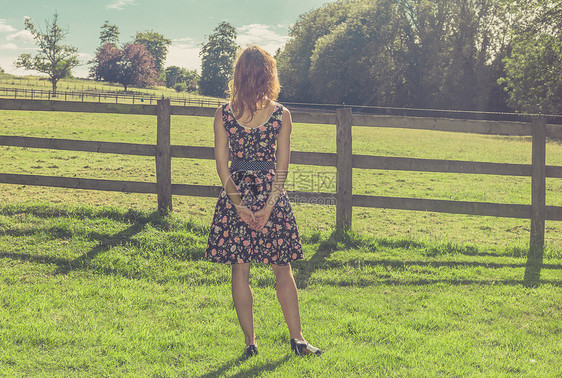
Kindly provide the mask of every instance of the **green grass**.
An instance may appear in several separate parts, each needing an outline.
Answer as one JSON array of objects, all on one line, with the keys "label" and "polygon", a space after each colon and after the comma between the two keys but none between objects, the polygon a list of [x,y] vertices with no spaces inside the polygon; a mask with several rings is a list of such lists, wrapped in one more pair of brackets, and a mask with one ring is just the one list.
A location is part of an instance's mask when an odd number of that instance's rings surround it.
[{"label": "green grass", "polygon": [[146,211],[121,208],[30,203],[3,205],[0,210],[0,376],[119,376],[182,377],[247,376],[305,377],[316,376],[509,376],[556,377],[562,349],[561,253],[549,249],[545,256],[541,287],[527,288],[522,284],[526,251],[519,248],[492,248],[445,242],[440,243],[302,228],[301,236],[306,259],[292,263],[299,294],[304,334],[308,340],[326,351],[320,358],[297,358],[290,353],[287,329],[275,295],[274,276],[268,266],[255,264],[251,272],[256,330],[260,354],[248,361],[240,357],[244,343],[231,300],[229,267],[204,261],[203,255],[209,228],[206,222],[175,214],[165,217]]}]

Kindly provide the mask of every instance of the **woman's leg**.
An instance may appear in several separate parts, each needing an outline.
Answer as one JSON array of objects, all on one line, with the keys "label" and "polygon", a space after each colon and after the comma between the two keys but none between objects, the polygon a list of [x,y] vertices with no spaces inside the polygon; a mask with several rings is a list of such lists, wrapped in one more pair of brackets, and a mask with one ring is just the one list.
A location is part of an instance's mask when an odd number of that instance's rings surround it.
[{"label": "woman's leg", "polygon": [[232,295],[238,318],[241,327],[244,333],[246,345],[256,344],[255,339],[253,317],[253,294],[249,284],[250,263],[232,264]]},{"label": "woman's leg", "polygon": [[271,264],[276,277],[276,285],[277,297],[281,306],[290,334],[290,338],[296,338],[302,340],[304,340],[302,333],[300,315],[297,289],[290,264],[284,265]]}]

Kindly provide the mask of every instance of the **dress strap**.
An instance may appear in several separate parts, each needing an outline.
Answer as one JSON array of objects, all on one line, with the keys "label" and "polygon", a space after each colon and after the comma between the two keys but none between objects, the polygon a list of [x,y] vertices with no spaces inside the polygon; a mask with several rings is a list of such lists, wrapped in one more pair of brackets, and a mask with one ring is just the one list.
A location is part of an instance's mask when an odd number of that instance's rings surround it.
[{"label": "dress strap", "polygon": [[281,104],[276,102],[277,110],[275,111],[274,118],[277,122],[278,120],[279,125],[282,125],[282,119],[284,108],[285,107]]},{"label": "dress strap", "polygon": [[230,108],[230,104],[228,103],[226,103],[222,105],[222,115],[223,121],[225,124],[229,121],[228,118]]}]

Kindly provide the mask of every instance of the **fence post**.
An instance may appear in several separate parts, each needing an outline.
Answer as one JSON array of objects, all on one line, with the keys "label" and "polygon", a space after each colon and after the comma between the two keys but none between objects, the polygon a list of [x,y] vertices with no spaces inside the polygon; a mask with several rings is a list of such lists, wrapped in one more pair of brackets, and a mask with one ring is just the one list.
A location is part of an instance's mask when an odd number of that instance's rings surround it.
[{"label": "fence post", "polygon": [[336,188],[336,228],[351,228],[352,214],[352,137],[351,133],[352,121],[352,113],[350,108],[341,108],[337,110],[336,119],[336,140],[337,148],[336,167],[337,171]]},{"label": "fence post", "polygon": [[530,286],[535,286],[539,283],[543,257],[545,232],[546,204],[546,146],[546,121],[544,117],[533,118],[532,125],[532,194],[531,217],[530,247],[527,260],[524,282]]},{"label": "fence post", "polygon": [[156,165],[157,188],[158,204],[158,209],[163,215],[172,210],[171,174],[171,157],[170,134],[171,114],[170,99],[162,99],[157,101],[157,142]]}]

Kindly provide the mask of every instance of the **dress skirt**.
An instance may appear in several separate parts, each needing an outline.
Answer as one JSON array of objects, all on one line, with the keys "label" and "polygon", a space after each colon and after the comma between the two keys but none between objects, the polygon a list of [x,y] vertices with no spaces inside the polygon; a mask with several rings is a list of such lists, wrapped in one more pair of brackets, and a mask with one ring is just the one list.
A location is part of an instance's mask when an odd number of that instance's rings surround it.
[{"label": "dress skirt", "polygon": [[[206,249],[205,256],[209,261],[230,264],[253,262],[259,262],[269,264],[284,264],[303,258],[303,252],[296,222],[288,195],[283,187],[268,220],[263,228],[259,231],[253,230],[239,217],[234,205],[223,187],[220,193],[216,206]],[[272,188],[275,173],[274,169],[238,170],[230,169],[231,176],[238,189],[244,205],[254,212],[262,209],[265,205]]]}]

